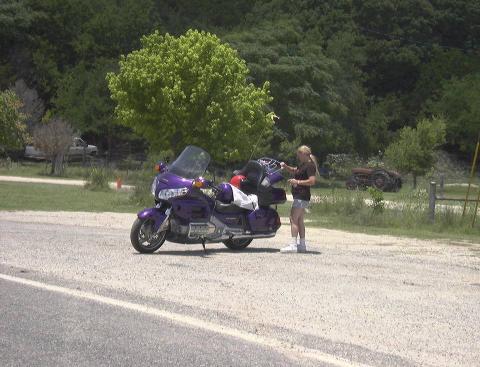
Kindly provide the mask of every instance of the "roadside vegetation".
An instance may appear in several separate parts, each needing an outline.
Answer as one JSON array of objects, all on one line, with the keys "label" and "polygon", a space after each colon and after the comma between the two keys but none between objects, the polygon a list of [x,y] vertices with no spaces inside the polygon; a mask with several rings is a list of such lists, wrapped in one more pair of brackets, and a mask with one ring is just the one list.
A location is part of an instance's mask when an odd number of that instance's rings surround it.
[{"label": "roadside vegetation", "polygon": [[[132,210],[151,204],[150,188],[154,158],[177,155],[188,144],[203,146],[221,167],[230,167],[251,157],[266,155],[293,163],[297,146],[308,144],[327,172],[312,193],[318,197],[311,210],[312,225],[387,233],[462,236],[477,236],[478,228],[471,229],[458,214],[459,203],[451,202],[439,208],[435,224],[428,223],[426,213],[428,181],[447,171],[435,168],[440,147],[464,163],[471,160],[479,128],[480,64],[478,56],[480,8],[468,0],[433,1],[414,6],[412,1],[322,1],[253,0],[225,1],[108,0],[62,1],[4,0],[0,5],[0,48],[14,51],[0,55],[0,159],[0,175],[39,177],[54,175],[62,178],[87,180],[86,187],[39,186],[0,183],[1,209],[81,210]],[[396,170],[409,178],[399,193],[382,193],[376,190],[345,191],[345,181],[355,166]],[[84,152],[82,166],[65,161],[74,133],[97,145],[100,153],[87,162]],[[14,163],[9,157],[19,156],[28,143],[43,151],[51,163]],[[112,192],[107,183],[118,180],[136,187],[131,193]],[[463,186],[446,186],[444,194],[459,198],[466,193]],[[464,174],[459,173],[459,183],[466,183]],[[282,214],[288,214],[288,204],[281,207]],[[134,162],[137,152],[145,161]],[[114,153],[126,147],[121,156]]]},{"label": "roadside vegetation", "polygon": [[[315,197],[307,215],[307,226],[311,226],[375,234],[384,234],[423,238],[445,238],[455,240],[466,240],[477,241],[480,236],[480,226],[470,227],[474,206],[469,204],[466,217],[462,218],[462,209],[460,201],[457,205],[438,206],[435,223],[430,223],[428,219],[428,195],[426,190],[420,183],[418,189],[404,189],[399,193],[386,196],[378,190],[360,191],[349,191],[343,188],[316,188],[313,193]],[[90,190],[83,187],[76,187],[48,184],[8,183],[0,181],[0,210],[78,211],[135,213],[145,207],[153,204],[150,189],[152,174],[147,171],[137,172],[136,189],[128,192],[111,190],[101,185],[100,189]],[[291,203],[278,206],[281,217],[288,217]],[[465,187],[446,192],[449,196],[454,193],[459,195],[464,193]]]},{"label": "roadside vegetation", "polygon": [[88,190],[82,187],[68,186],[52,184],[39,184],[0,182],[0,210],[25,210],[48,211],[76,211],[99,212],[129,212],[133,213],[141,208],[133,204],[130,198],[130,194],[122,191],[118,192],[112,190],[96,191]]},{"label": "roadside vegetation", "polygon": [[87,171],[85,188],[94,191],[105,191],[109,190],[109,183],[112,177],[111,172],[104,168],[100,167],[94,167]]},{"label": "roadside vegetation", "polygon": [[[480,9],[473,0],[451,0],[416,3],[409,1],[333,1],[241,0],[237,1],[103,0],[62,0],[3,0],[0,6],[0,48],[13,51],[0,55],[0,90],[3,96],[14,92],[18,98],[5,98],[0,113],[0,132],[15,130],[6,143],[0,133],[0,144],[7,149],[20,147],[25,124],[30,134],[50,116],[62,118],[90,142],[109,152],[120,142],[148,142],[150,150],[170,148],[178,152],[186,142],[201,143],[216,156],[226,160],[243,156],[249,136],[259,141],[259,131],[265,128],[265,140],[259,146],[285,159],[294,159],[294,146],[307,143],[322,160],[330,153],[355,153],[365,157],[387,149],[405,127],[415,128],[422,119],[441,115],[445,120],[445,141],[452,152],[471,155],[478,134],[480,61],[478,57]],[[272,111],[280,117],[272,130],[266,115]],[[133,144],[143,150],[148,144]],[[220,146],[230,148],[227,153]]]},{"label": "roadside vegetation", "polygon": [[308,218],[312,221],[310,225],[358,232],[379,233],[404,236],[435,238],[449,238],[478,240],[480,236],[480,226],[471,227],[474,205],[468,205],[466,216],[462,218],[462,206],[438,203],[434,223],[430,222],[428,216],[428,194],[426,189],[420,188],[416,190],[404,190],[393,200],[385,200],[382,193],[374,189],[364,192],[360,191],[334,190],[322,195],[312,204]]}]

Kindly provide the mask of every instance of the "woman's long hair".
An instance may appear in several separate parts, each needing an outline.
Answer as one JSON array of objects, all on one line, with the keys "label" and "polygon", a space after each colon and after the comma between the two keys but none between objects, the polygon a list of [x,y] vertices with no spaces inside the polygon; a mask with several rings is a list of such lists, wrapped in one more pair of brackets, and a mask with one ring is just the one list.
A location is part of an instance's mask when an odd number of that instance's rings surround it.
[{"label": "woman's long hair", "polygon": [[310,147],[306,145],[302,145],[296,150],[304,154],[308,154],[308,155],[310,159],[314,164],[316,168],[316,175],[319,175],[319,171],[317,158],[313,155]]}]

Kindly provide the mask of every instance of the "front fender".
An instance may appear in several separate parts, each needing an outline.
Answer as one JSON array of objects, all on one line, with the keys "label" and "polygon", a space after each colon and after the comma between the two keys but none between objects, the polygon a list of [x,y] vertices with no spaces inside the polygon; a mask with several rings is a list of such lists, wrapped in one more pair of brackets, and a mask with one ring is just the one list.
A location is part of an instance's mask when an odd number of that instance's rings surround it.
[{"label": "front fender", "polygon": [[153,219],[155,223],[154,226],[154,230],[157,231],[160,227],[166,220],[168,217],[167,213],[166,213],[162,210],[158,208],[149,208],[139,211],[137,215],[139,219],[145,219],[149,218]]}]

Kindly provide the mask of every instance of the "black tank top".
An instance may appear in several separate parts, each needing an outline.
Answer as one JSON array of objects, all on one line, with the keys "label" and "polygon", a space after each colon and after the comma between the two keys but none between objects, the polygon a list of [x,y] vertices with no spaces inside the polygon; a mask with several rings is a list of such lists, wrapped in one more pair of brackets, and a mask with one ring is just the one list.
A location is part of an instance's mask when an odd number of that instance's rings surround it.
[{"label": "black tank top", "polygon": [[[303,163],[298,166],[294,176],[295,180],[308,180],[312,176],[316,176],[316,168],[314,163],[312,161]],[[298,199],[302,200],[309,201],[311,197],[310,188],[309,186],[298,185],[295,187],[292,186],[292,194],[294,199]]]}]

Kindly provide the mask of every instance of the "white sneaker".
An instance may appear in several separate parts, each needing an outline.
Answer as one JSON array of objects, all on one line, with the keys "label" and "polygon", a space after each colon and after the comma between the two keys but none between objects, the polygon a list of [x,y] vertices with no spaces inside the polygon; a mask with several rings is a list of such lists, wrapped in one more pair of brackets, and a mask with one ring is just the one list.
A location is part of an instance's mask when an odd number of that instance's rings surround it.
[{"label": "white sneaker", "polygon": [[297,252],[300,253],[306,253],[307,249],[306,251],[306,245],[304,244],[298,244],[297,247]]},{"label": "white sneaker", "polygon": [[298,245],[296,244],[291,244],[285,247],[280,250],[281,253],[295,253],[299,252]]}]

